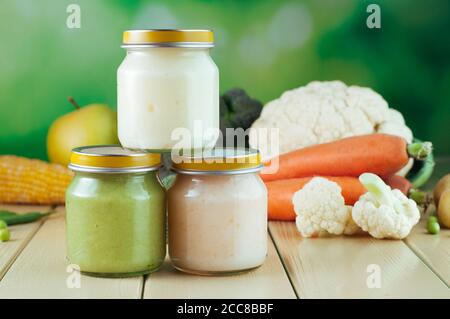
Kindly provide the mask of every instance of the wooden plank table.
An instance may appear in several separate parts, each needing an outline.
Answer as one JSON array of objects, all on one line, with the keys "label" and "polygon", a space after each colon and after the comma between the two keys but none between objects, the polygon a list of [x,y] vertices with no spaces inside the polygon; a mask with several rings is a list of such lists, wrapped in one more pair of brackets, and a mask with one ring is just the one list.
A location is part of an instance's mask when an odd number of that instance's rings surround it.
[{"label": "wooden plank table", "polygon": [[[256,270],[243,274],[231,276],[206,277],[183,274],[177,271],[166,261],[161,270],[148,276],[123,279],[104,279],[80,275],[68,267],[65,257],[65,242],[64,207],[59,207],[55,213],[45,220],[30,224],[10,227],[12,237],[11,241],[0,244],[0,298],[203,298],[392,298],[450,298],[450,252],[450,230],[442,230],[440,235],[433,236],[425,233],[423,224],[418,224],[406,241],[376,240],[367,236],[307,239],[302,238],[296,230],[294,223],[284,222],[269,222],[270,236],[268,258],[263,266]],[[41,210],[48,210],[48,207],[9,206],[8,209],[20,212]],[[369,279],[379,270],[379,285]]]},{"label": "wooden plank table", "polygon": [[[301,298],[450,298],[450,289],[403,241],[395,240],[380,240],[374,239],[369,236],[307,239],[301,237],[293,223],[277,222],[272,222],[269,227],[297,294]],[[444,234],[443,238],[450,246],[450,238]],[[448,255],[446,264],[450,266],[450,260]]]},{"label": "wooden plank table", "polygon": [[407,239],[403,241],[373,239],[368,236],[307,239],[301,237],[292,222],[269,222],[269,251],[267,259],[263,266],[251,272],[232,276],[204,277],[184,274],[176,271],[167,260],[161,270],[147,276],[123,279],[104,279],[85,276],[68,267],[65,256],[65,236],[64,207],[0,206],[0,209],[7,209],[19,212],[56,210],[54,214],[43,220],[31,224],[11,226],[11,241],[0,244],[0,298],[191,298],[450,298],[450,230],[442,229],[439,235],[430,235],[425,232],[424,220],[418,224]]}]

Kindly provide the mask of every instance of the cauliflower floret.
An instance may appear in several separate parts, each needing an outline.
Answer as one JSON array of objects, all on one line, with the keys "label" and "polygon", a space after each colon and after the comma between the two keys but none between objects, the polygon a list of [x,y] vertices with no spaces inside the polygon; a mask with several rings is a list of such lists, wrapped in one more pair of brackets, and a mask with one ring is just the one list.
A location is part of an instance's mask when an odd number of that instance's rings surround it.
[{"label": "cauliflower floret", "polygon": [[325,232],[331,234],[339,235],[345,233],[351,234],[357,231],[351,220],[351,209],[345,205],[344,199],[342,195],[340,186],[336,183],[321,177],[315,177],[300,190],[295,193],[292,200],[296,214],[296,225],[303,237],[308,237],[317,236]]},{"label": "cauliflower floret", "polygon": [[387,134],[396,135],[404,138],[408,143],[412,143],[413,138],[413,134],[411,130],[406,126],[404,118],[402,114],[396,109],[390,108],[388,111],[387,117],[384,122],[383,122],[378,126],[377,131],[379,133],[383,133]]},{"label": "cauliflower floret", "polygon": [[356,224],[352,217],[352,211],[353,207],[351,206],[346,206],[346,207],[348,211],[348,216],[349,214],[343,233],[345,235],[351,235],[363,233],[362,229]]},{"label": "cauliflower floret", "polygon": [[270,138],[259,138],[260,134],[250,134],[249,143],[251,147],[259,149],[263,160],[268,160],[278,155],[311,145],[333,141],[346,137],[376,133],[380,128],[383,132],[403,137],[409,142],[412,138],[412,132],[405,126],[403,117],[398,111],[389,109],[387,102],[377,93],[369,88],[354,86],[348,87],[341,81],[321,82],[314,81],[304,86],[283,93],[281,97],[266,104],[260,116],[252,125],[251,130],[278,128],[280,134],[277,142],[279,147],[272,147],[271,143],[276,143]]},{"label": "cauliflower floret", "polygon": [[389,108],[388,111],[388,115],[387,122],[390,122],[395,123],[401,125],[405,125],[405,120],[401,112],[393,108]]},{"label": "cauliflower floret", "polygon": [[396,135],[404,138],[407,142],[407,143],[411,143],[413,139],[413,135],[411,129],[404,125],[393,122],[384,122],[378,126],[377,132],[379,133],[383,133],[392,135]]},{"label": "cauliflower floret", "polygon": [[354,206],[352,212],[352,217],[356,224],[375,238],[380,238],[403,239],[409,234],[413,226],[417,224],[420,218],[420,213],[416,203],[407,197],[399,190],[393,190],[381,180],[378,176],[368,173],[360,175],[360,180],[369,192],[361,196]]}]

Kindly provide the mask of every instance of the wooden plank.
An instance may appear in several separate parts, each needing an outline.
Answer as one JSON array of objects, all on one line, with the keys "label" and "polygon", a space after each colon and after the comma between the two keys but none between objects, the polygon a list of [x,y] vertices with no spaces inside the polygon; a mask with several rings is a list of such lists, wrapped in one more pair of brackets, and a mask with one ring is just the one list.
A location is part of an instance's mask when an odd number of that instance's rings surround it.
[{"label": "wooden plank", "polygon": [[450,229],[446,229],[442,228],[439,234],[435,235],[428,234],[426,228],[426,219],[423,219],[413,230],[412,232],[405,241],[410,248],[445,282],[450,287]]},{"label": "wooden plank", "polygon": [[213,276],[209,277],[192,275],[182,273],[174,269],[167,260],[160,271],[154,273],[149,275],[146,280],[144,292],[144,298],[180,298],[184,299],[191,298],[208,298],[212,299],[223,298],[253,298],[257,299],[266,298],[296,298],[295,294],[281,263],[272,241],[269,239],[268,256],[265,262],[260,268],[246,273],[227,276]]},{"label": "wooden plank", "polygon": [[[0,243],[0,280],[1,280],[11,265],[16,259],[42,224],[43,220],[40,220],[33,223],[12,226],[8,227],[11,234],[11,239],[7,242]],[[0,205],[0,210],[6,210],[21,213],[29,212],[33,211],[46,212],[50,211],[50,206],[8,205],[4,205]]]},{"label": "wooden plank", "polygon": [[[450,290],[402,241],[394,240],[377,240],[368,236],[354,237],[341,237],[308,239],[301,237],[293,222],[270,222],[269,227],[272,236],[299,298],[450,298]],[[380,284],[377,289],[377,276]],[[372,289],[367,285],[368,280]]]},{"label": "wooden plank", "polygon": [[72,277],[80,274],[67,272],[67,267],[65,247],[65,226],[63,208],[59,213],[49,217],[11,267],[0,283],[0,299],[5,298],[141,298],[144,277],[139,277],[123,279],[107,279],[97,278],[80,275],[79,280],[80,288],[69,288],[67,282],[69,277],[73,279],[72,284],[78,281]]}]

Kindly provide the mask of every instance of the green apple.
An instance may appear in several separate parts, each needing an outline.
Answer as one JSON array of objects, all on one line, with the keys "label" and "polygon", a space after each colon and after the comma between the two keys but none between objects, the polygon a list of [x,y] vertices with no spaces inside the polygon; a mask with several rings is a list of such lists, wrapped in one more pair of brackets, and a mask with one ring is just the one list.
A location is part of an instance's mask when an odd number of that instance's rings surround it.
[{"label": "green apple", "polygon": [[67,166],[69,163],[71,150],[76,147],[92,145],[111,144],[118,144],[117,129],[117,114],[106,105],[102,104],[91,104],[81,108],[72,97],[68,100],[75,106],[75,110],[55,120],[49,129],[47,137],[47,149],[49,160],[54,163],[58,163]]}]

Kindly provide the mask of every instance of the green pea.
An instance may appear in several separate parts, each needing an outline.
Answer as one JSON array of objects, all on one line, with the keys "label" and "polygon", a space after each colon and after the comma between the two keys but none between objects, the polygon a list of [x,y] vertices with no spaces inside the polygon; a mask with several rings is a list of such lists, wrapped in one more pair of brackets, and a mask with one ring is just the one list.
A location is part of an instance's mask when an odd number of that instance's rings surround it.
[{"label": "green pea", "polygon": [[8,229],[6,228],[2,229],[0,229],[0,241],[2,242],[9,241],[10,237],[10,233]]},{"label": "green pea", "polygon": [[429,222],[427,226],[428,232],[431,234],[438,234],[440,231],[440,227],[439,223],[435,222],[433,223],[432,221],[431,223]]},{"label": "green pea", "polygon": [[6,229],[7,228],[7,224],[4,220],[0,220],[0,229]]},{"label": "green pea", "polygon": [[428,221],[428,223],[437,223],[438,221],[437,217],[432,215],[433,216],[429,216]]}]

